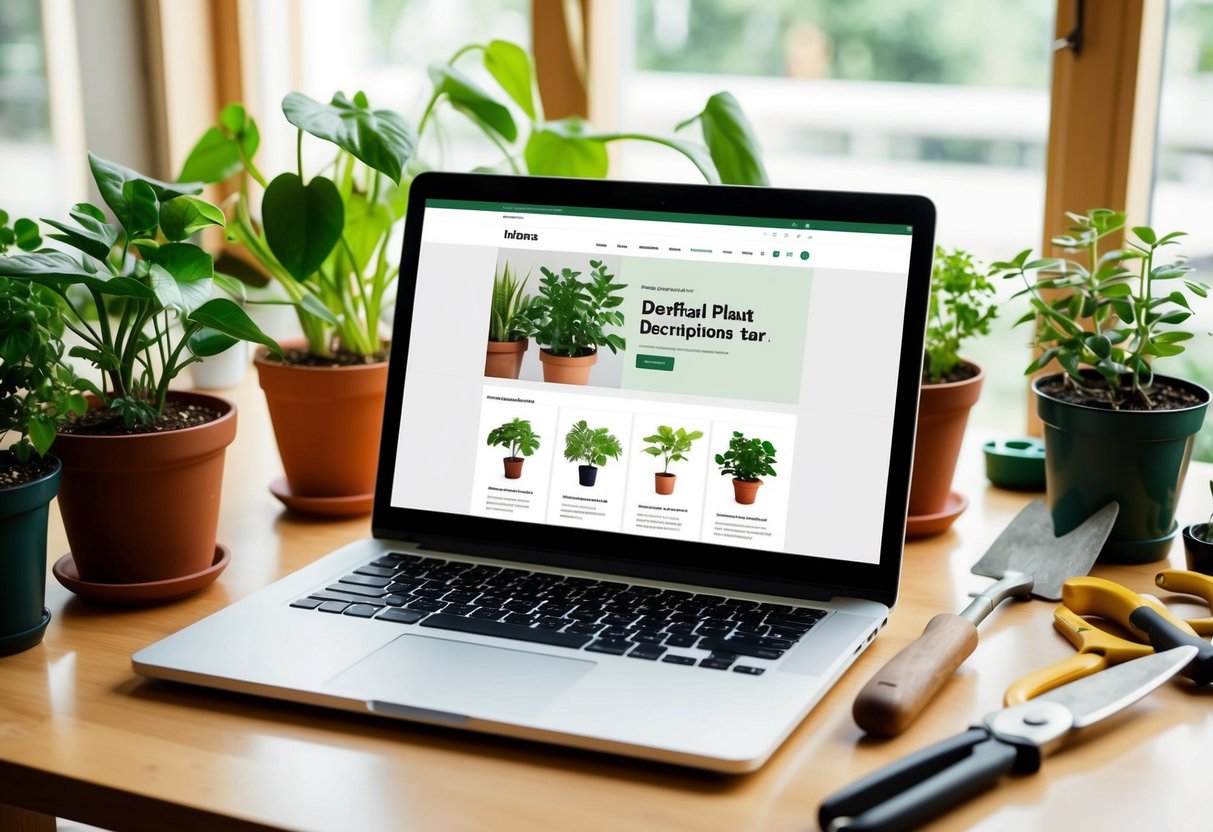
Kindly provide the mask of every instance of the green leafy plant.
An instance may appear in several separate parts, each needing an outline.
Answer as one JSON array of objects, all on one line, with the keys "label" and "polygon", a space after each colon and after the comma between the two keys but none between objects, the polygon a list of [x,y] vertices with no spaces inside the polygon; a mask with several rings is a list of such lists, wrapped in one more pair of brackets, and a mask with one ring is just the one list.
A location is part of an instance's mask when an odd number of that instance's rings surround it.
[{"label": "green leafy plant", "polygon": [[564,455],[565,459],[596,467],[603,467],[609,459],[619,459],[622,453],[622,447],[619,441],[606,427],[590,428],[586,420],[580,420],[574,424],[565,437],[565,446]]},{"label": "green leafy plant", "polygon": [[[1056,359],[1065,372],[1065,383],[1082,391],[1089,399],[1119,410],[1133,400],[1152,410],[1153,360],[1181,354],[1193,333],[1172,328],[1193,316],[1189,294],[1207,298],[1208,285],[1184,278],[1181,288],[1165,289],[1163,283],[1184,277],[1193,270],[1182,259],[1163,261],[1161,249],[1176,244],[1184,231],[1160,235],[1148,226],[1135,227],[1124,249],[1103,250],[1102,241],[1125,227],[1125,213],[1099,208],[1085,214],[1067,213],[1073,224],[1069,233],[1052,238],[1053,245],[1082,254],[1082,259],[1048,258],[1032,260],[1030,248],[1009,261],[992,263],[992,269],[1006,278],[1019,278],[1025,285],[1015,296],[1028,295],[1032,309],[1015,323],[1022,324],[1039,318],[1034,343],[1042,352],[1025,371],[1029,375]],[[1042,292],[1058,289],[1060,296],[1050,300]],[[1029,277],[1030,271],[1044,272],[1034,280]],[[1125,264],[1137,260],[1136,273]],[[1083,372],[1084,366],[1095,370],[1094,376]]]},{"label": "green leafy plant", "polygon": [[657,433],[643,438],[643,442],[652,443],[641,451],[656,457],[662,457],[664,464],[663,473],[668,473],[670,462],[681,461],[686,459],[693,442],[703,437],[703,431],[688,432],[682,427],[675,429],[664,425],[658,427]]},{"label": "green leafy plant", "polygon": [[[296,169],[266,180],[253,160],[260,143],[260,129],[240,104],[229,105],[220,113],[218,123],[205,133],[186,160],[180,177],[215,183],[239,174],[239,190],[227,231],[228,240],[243,246],[295,306],[311,355],[327,358],[343,351],[366,357],[381,355],[386,349],[378,327],[398,271],[388,244],[392,227],[405,215],[406,195],[400,183],[417,138],[410,126],[395,112],[372,109],[362,92],[350,99],[338,92],[327,105],[293,91],[282,100],[283,115],[296,129]],[[309,177],[304,167],[303,146],[305,133],[328,144],[334,153],[320,170]],[[260,224],[254,220],[251,182],[264,189],[259,208]]]},{"label": "green leafy plant", "polygon": [[974,336],[989,334],[990,322],[998,315],[994,300],[995,286],[988,280],[987,273],[980,269],[971,254],[961,249],[947,250],[937,246],[932,272],[930,301],[925,351],[926,359],[924,370],[925,380],[931,383],[940,383],[952,377],[965,363],[959,353],[963,343]]},{"label": "green leafy plant", "polygon": [[514,417],[511,421],[503,424],[491,430],[487,438],[487,445],[492,446],[499,446],[507,448],[511,459],[532,456],[540,446],[540,437],[534,433],[530,421]]},{"label": "green leafy plant", "polygon": [[[43,456],[49,451],[60,425],[73,415],[82,414],[88,408],[72,368],[64,362],[62,311],[50,292],[35,283],[0,277],[0,441],[13,431],[19,436],[8,449],[19,464],[28,463],[33,455]],[[43,244],[37,224],[30,219],[19,219],[9,228],[7,212],[0,211],[0,257],[14,247],[26,252],[35,251]]]},{"label": "green leafy plant", "polygon": [[777,475],[774,466],[777,462],[775,456],[776,450],[772,443],[758,438],[747,439],[741,432],[734,431],[726,453],[715,455],[715,462],[720,467],[722,476],[729,476],[748,482],[754,482],[765,476],[773,477]]},{"label": "green leafy plant", "polygon": [[623,302],[621,291],[626,285],[613,282],[614,278],[603,261],[591,260],[590,281],[580,281],[581,272],[566,268],[558,275],[542,266],[539,294],[532,302],[527,313],[534,325],[534,334],[538,345],[547,347],[554,356],[584,356],[595,352],[599,346],[607,346],[613,353],[626,348],[626,340],[618,334],[605,332],[607,327],[624,325],[624,314],[616,310]]},{"label": "green leafy plant", "polygon": [[241,285],[214,273],[212,256],[185,239],[205,228],[224,224],[220,209],[196,197],[202,185],[161,182],[89,153],[89,165],[100,194],[119,224],[111,224],[101,209],[89,203],[78,203],[70,212],[71,222],[43,221],[59,232],[48,236],[75,251],[39,249],[0,259],[0,277],[39,284],[63,302],[64,325],[85,343],[70,350],[69,354],[89,361],[102,372],[101,386],[82,381],[85,388],[99,396],[107,408],[121,413],[127,426],[150,425],[164,410],[169,382],[185,367],[203,357],[221,352],[241,340],[256,341],[277,352],[279,347],[255,325],[237,303],[226,297],[210,297],[216,285],[239,297]]},{"label": "green leafy plant", "polygon": [[489,340],[501,342],[517,341],[525,339],[534,333],[534,325],[528,314],[534,299],[529,295],[523,294],[528,277],[520,280],[507,261],[504,265],[500,274],[495,275],[492,291]]}]

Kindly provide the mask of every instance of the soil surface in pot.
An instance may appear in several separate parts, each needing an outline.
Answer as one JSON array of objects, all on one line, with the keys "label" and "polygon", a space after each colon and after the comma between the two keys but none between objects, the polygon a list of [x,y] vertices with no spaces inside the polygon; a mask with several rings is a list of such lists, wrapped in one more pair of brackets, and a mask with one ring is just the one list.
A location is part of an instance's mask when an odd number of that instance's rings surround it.
[{"label": "soil surface in pot", "polygon": [[954,383],[966,380],[975,377],[980,372],[974,365],[966,363],[961,363],[948,372],[944,374],[940,380],[936,381],[929,378],[927,367],[924,365],[921,380],[922,385]]},{"label": "soil surface in pot", "polygon": [[15,487],[37,480],[53,472],[56,466],[54,460],[33,455],[27,463],[19,463],[14,455],[7,452],[0,452],[0,489]]},{"label": "soil surface in pot", "polygon": [[157,420],[150,425],[127,426],[119,412],[99,407],[91,408],[82,416],[61,427],[60,432],[76,435],[99,436],[131,435],[171,431],[198,426],[218,419],[222,415],[217,411],[191,404],[186,404],[170,400],[166,404],[163,412]]},{"label": "soil surface in pot", "polygon": [[[280,363],[293,366],[318,367],[334,367],[367,365],[380,363],[387,360],[388,352],[386,348],[382,351],[369,355],[363,355],[339,349],[332,357],[321,357],[313,355],[305,348],[289,348],[284,350],[284,359]],[[279,362],[274,356],[266,356],[263,360],[273,362]]]},{"label": "soil surface in pot", "polygon": [[[1164,382],[1157,383],[1146,390],[1154,406],[1149,406],[1137,395],[1125,395],[1118,408],[1114,408],[1106,395],[1099,395],[1099,387],[1094,395],[1064,381],[1064,376],[1059,375],[1039,384],[1038,389],[1043,393],[1055,399],[1066,403],[1110,410],[1115,409],[1131,411],[1170,410],[1180,410],[1200,405],[1203,401],[1201,397],[1191,390]],[[1127,393],[1128,388],[1121,388]]]}]

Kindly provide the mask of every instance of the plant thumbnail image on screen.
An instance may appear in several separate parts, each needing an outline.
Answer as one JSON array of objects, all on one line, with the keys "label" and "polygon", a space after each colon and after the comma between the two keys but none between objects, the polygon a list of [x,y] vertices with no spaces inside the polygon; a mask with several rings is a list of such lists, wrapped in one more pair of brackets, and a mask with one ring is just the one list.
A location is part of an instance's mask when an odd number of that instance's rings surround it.
[{"label": "plant thumbnail image on screen", "polygon": [[734,431],[727,450],[722,454],[715,454],[715,461],[721,470],[721,476],[733,476],[734,498],[737,503],[745,505],[753,504],[756,499],[758,488],[763,482],[761,476],[773,477],[777,475],[774,466],[777,462],[775,456],[776,450],[772,443],[758,438],[747,438],[740,432]]},{"label": "plant thumbnail image on screen", "polygon": [[586,420],[580,420],[574,424],[565,437],[564,457],[571,462],[579,462],[578,472],[580,486],[592,487],[596,484],[598,469],[606,465],[608,459],[619,459],[622,454],[621,442],[606,427],[590,428]]},{"label": "plant thumbnail image on screen", "polygon": [[534,454],[540,448],[540,438],[533,430],[530,421],[515,417],[510,421],[492,429],[488,434],[487,443],[490,447],[499,446],[506,448],[509,452],[503,459],[505,479],[520,479],[525,458]]},{"label": "plant thumbnail image on screen", "polygon": [[[491,292],[485,376],[584,385],[589,384],[602,347],[614,354],[626,349],[626,338],[619,332],[625,321],[622,290],[627,286],[618,281],[619,257],[590,259],[578,254],[504,249],[500,252]],[[537,360],[526,356],[531,339],[539,348]],[[607,386],[619,386],[617,378],[605,379]],[[618,368],[606,375],[618,376]],[[534,285],[535,293],[527,292]]]},{"label": "plant thumbnail image on screen", "polygon": [[660,495],[669,495],[673,493],[677,476],[669,471],[670,462],[683,461],[687,459],[694,441],[703,437],[703,432],[699,430],[688,432],[682,426],[676,429],[663,425],[658,427],[657,433],[643,438],[643,442],[651,443],[640,451],[662,459],[664,463],[663,470],[655,473],[655,492]]}]

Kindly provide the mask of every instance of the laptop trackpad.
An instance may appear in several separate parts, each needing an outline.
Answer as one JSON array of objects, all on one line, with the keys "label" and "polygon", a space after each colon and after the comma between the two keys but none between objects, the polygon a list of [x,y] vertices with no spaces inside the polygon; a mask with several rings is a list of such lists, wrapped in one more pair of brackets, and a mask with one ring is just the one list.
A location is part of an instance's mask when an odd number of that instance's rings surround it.
[{"label": "laptop trackpad", "polygon": [[328,685],[369,701],[372,710],[396,716],[437,721],[460,721],[458,717],[471,713],[488,717],[533,717],[597,664],[590,660],[559,657],[504,647],[495,647],[421,635],[403,635],[334,677]]}]

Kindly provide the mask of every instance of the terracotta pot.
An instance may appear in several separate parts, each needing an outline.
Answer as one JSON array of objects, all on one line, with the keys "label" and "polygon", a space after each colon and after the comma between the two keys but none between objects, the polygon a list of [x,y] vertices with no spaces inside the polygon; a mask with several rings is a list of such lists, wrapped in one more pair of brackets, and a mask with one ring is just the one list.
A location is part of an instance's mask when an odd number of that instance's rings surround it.
[{"label": "terracotta pot", "polygon": [[502,342],[489,340],[487,344],[485,369],[484,376],[489,377],[517,379],[520,373],[524,354],[528,348],[529,342],[524,340]]},{"label": "terracotta pot", "polygon": [[503,459],[504,469],[504,476],[508,479],[518,479],[521,477],[524,459],[519,457],[507,457]]},{"label": "terracotta pot", "polygon": [[1188,525],[1183,530],[1183,539],[1186,556],[1187,569],[1209,575],[1213,575],[1213,543],[1209,539],[1210,524],[1206,523]]},{"label": "terracotta pot", "polygon": [[[54,470],[40,479],[14,487],[0,488],[0,539],[3,543],[0,553],[0,656],[9,655],[30,648],[41,641],[50,617],[49,612],[44,606],[45,593],[48,510],[59,486],[61,467],[57,462]],[[9,455],[0,451],[0,461]]]},{"label": "terracotta pot", "polygon": [[912,516],[935,515],[945,510],[970,410],[979,398],[984,377],[982,369],[970,363],[978,371],[976,376],[959,382],[922,385],[920,397],[908,513]]},{"label": "terracotta pot", "polygon": [[659,472],[655,474],[655,485],[656,493],[662,495],[669,495],[673,493],[675,485],[676,475],[672,474]]},{"label": "terracotta pot", "polygon": [[[370,494],[374,491],[387,376],[387,363],[337,367],[314,367],[290,365],[267,359],[265,350],[259,350],[255,360],[261,386],[265,393],[280,456],[291,492],[301,497],[345,497]],[[285,343],[286,348],[304,346],[300,343]]]},{"label": "terracotta pot", "polygon": [[158,433],[115,436],[59,435],[53,448],[63,464],[59,504],[70,549],[80,578],[93,583],[139,583],[177,578],[203,571],[214,563],[225,449],[235,439],[236,407],[224,399],[196,393],[169,392],[172,401],[204,407],[221,413],[219,419],[194,427]]},{"label": "terracotta pot", "polygon": [[589,385],[590,371],[597,360],[597,352],[588,355],[572,357],[554,355],[545,349],[540,351],[540,359],[543,369],[543,379],[546,382],[581,385]]},{"label": "terracotta pot", "polygon": [[750,505],[754,503],[756,499],[758,488],[763,484],[762,480],[749,481],[733,478],[733,483],[735,495],[735,501],[740,504],[746,505]]},{"label": "terracotta pot", "polygon": [[581,486],[590,487],[594,486],[596,482],[596,477],[598,470],[595,466],[585,465],[578,466],[579,474],[579,482]]}]

